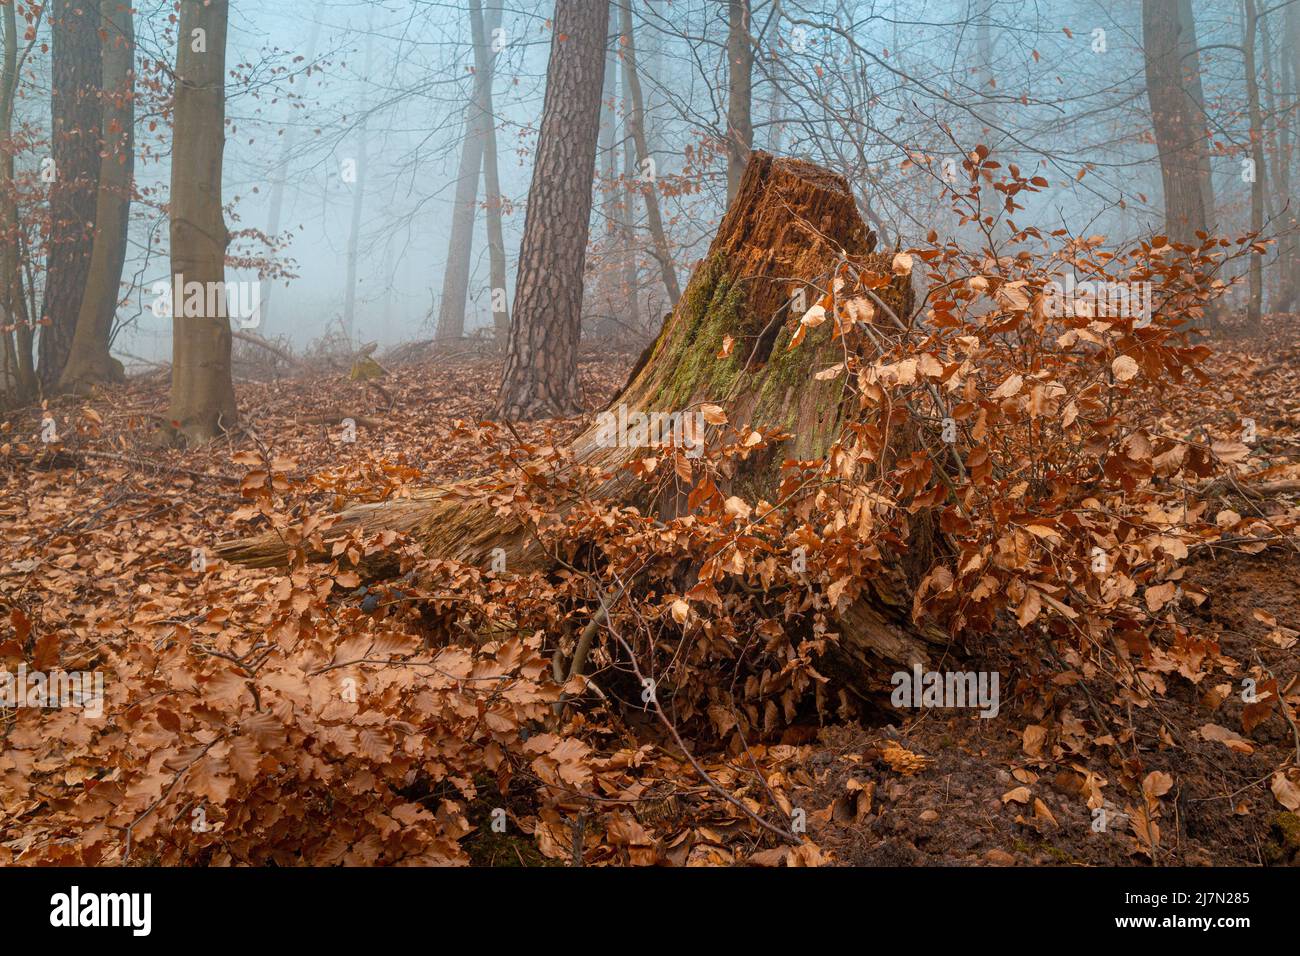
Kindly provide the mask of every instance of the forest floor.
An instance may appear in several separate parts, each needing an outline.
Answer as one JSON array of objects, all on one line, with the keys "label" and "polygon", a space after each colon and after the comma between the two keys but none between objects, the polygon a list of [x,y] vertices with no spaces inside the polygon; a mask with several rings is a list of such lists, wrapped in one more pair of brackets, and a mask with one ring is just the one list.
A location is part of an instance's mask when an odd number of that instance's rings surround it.
[{"label": "forest floor", "polygon": [[[998,720],[928,711],[902,721],[883,698],[878,712],[856,723],[797,726],[754,750],[792,805],[807,808],[807,832],[827,862],[871,865],[1272,864],[1300,862],[1300,822],[1270,787],[1276,768],[1300,762],[1300,735],[1278,712],[1245,733],[1234,665],[1262,661],[1287,696],[1300,673],[1300,548],[1271,548],[1249,556],[1226,548],[1206,548],[1189,559],[1184,585],[1209,597],[1178,608],[1180,622],[1216,646],[1220,666],[1214,676],[1197,684],[1170,673],[1158,704],[1136,703],[1099,674],[1087,680],[1047,663],[1034,672],[999,655],[998,634],[966,640],[962,667],[1002,673],[1003,701]],[[87,400],[61,399],[5,422],[0,443],[0,643],[9,640],[20,607],[33,635],[85,635],[110,614],[127,617],[145,608],[160,622],[194,589],[188,556],[232,536],[231,514],[241,506],[241,470],[230,458],[250,442],[247,435],[192,452],[156,451],[149,437],[166,406],[167,378],[155,373]],[[501,369],[492,358],[393,366],[378,388],[337,373],[238,386],[242,423],[302,476],[338,468],[349,453],[338,421],[349,416],[357,422],[356,442],[417,470],[420,484],[486,471],[484,451],[454,433],[453,421],[484,417]],[[1172,395],[1165,414],[1187,431],[1248,416],[1258,421],[1272,461],[1300,461],[1300,335],[1281,325],[1259,343],[1218,342],[1208,369],[1221,383],[1219,407],[1188,407]],[[1128,818],[1143,811],[1112,781],[1154,771],[1168,773],[1173,792],[1151,804],[1162,834],[1157,842],[1138,841]],[[580,370],[587,405],[595,410],[620,387],[635,355],[588,354]],[[787,849],[757,854],[722,837],[682,859],[669,838],[649,858],[681,863],[780,862]],[[1099,703],[1124,715],[1125,733],[1092,738],[1083,724]],[[524,440],[566,440],[580,428],[577,419],[519,425]],[[1226,496],[1225,507],[1294,510],[1296,495],[1259,502]],[[682,828],[699,826],[703,805],[691,797],[675,805]],[[53,455],[37,441],[45,415],[53,419],[62,443]],[[470,839],[471,855],[483,862],[505,862],[494,848]],[[1104,826],[1085,798],[1104,791]],[[273,573],[228,567],[222,573],[255,576]],[[656,832],[672,834],[675,824],[657,821]]]}]

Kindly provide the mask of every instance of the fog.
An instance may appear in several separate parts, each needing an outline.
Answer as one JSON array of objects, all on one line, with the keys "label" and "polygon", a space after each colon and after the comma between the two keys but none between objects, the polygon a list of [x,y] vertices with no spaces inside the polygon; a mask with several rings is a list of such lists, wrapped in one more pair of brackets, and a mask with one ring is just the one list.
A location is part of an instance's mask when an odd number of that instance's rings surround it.
[{"label": "fog", "polygon": [[[827,163],[850,177],[871,225],[891,244],[957,225],[940,194],[939,181],[964,149],[985,142],[1000,160],[1047,177],[1053,185],[1015,220],[1126,239],[1159,228],[1161,186],[1147,113],[1138,4],[962,0],[918,2],[792,2],[755,4],[754,145]],[[472,75],[470,29],[464,3],[370,2],[232,3],[224,190],[230,230],[268,231],[277,180],[285,181],[277,260],[291,278],[269,279],[260,334],[304,347],[341,328],[356,189],[364,189],[359,221],[354,341],[389,343],[433,337]],[[726,62],[726,3],[718,0],[656,0],[635,7],[652,154],[681,278],[706,246],[725,204]],[[549,4],[515,1],[503,6],[493,87],[509,282],[523,225],[550,41]],[[124,361],[168,359],[171,320],[152,311],[154,282],[167,278],[166,225],[160,210],[168,185],[168,126],[141,115],[139,181],[126,277],[134,282],[133,308],[122,309],[113,349]],[[1215,143],[1214,175],[1221,228],[1244,227],[1250,188],[1241,175],[1241,153],[1247,140],[1239,55],[1213,46],[1240,42],[1241,22],[1236,3],[1197,3],[1207,113]],[[490,326],[487,246],[481,213],[475,224],[466,332]],[[139,10],[139,57],[170,60],[176,40],[166,4],[152,3]],[[643,315],[660,315],[665,307],[652,259],[642,254],[639,275]],[[605,153],[624,149],[623,97],[617,89],[596,170],[606,169]],[[231,245],[232,256],[265,257],[266,245],[246,235]],[[592,236],[599,236],[603,194],[615,185],[598,175]],[[228,279],[256,279],[257,269],[230,267]],[[599,250],[593,249],[588,269],[600,268]],[[633,210],[643,234],[644,209]]]}]

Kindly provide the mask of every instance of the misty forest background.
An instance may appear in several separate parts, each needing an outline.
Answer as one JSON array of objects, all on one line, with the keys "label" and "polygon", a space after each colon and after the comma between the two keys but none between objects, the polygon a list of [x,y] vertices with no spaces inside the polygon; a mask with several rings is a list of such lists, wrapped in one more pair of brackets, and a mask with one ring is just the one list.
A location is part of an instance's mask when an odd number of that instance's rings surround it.
[{"label": "misty forest background", "polygon": [[[651,336],[715,230],[750,147],[809,159],[845,175],[883,245],[908,245],[934,227],[943,237],[956,230],[942,193],[944,168],[979,142],[1053,185],[1030,201],[1023,220],[1104,234],[1115,244],[1166,229],[1159,125],[1164,88],[1148,91],[1150,78],[1174,86],[1163,161],[1166,176],[1200,163],[1210,231],[1237,235],[1251,227],[1254,199],[1269,234],[1290,235],[1298,19],[1294,3],[1197,2],[1095,3],[970,0],[912,3],[650,0],[630,5],[638,75],[632,78],[613,4],[605,66],[583,312],[583,333],[640,342]],[[488,333],[512,302],[552,38],[553,4],[286,2],[229,7],[222,201],[232,233],[226,280],[262,281],[260,334],[304,350],[332,338],[380,344]],[[173,149],[172,77],[178,28],[174,3],[135,4],[134,198],[111,337],[113,354],[135,371],[171,359],[171,317],[157,303],[156,283],[170,278],[167,208]],[[21,272],[12,280],[34,316],[49,313],[49,207],[79,183],[41,175],[51,157],[51,90],[61,43],[76,43],[68,12],[86,5],[18,3],[8,6],[12,104],[7,151]],[[1264,308],[1286,309],[1296,294],[1294,242],[1267,252]],[[13,327],[6,342],[6,394],[16,391]],[[631,78],[638,81],[645,149],[637,147]],[[494,285],[490,226],[496,219],[502,258]],[[56,97],[53,106],[87,116],[85,105]],[[54,231],[56,245],[79,246],[65,226]],[[1251,292],[1243,285],[1228,300],[1244,310]],[[1178,44],[1173,58],[1159,59],[1166,39]],[[480,19],[479,71],[472,13]],[[1259,175],[1247,177],[1244,164],[1259,158]],[[40,371],[47,388],[59,370]],[[647,181],[658,209],[647,208]]]}]

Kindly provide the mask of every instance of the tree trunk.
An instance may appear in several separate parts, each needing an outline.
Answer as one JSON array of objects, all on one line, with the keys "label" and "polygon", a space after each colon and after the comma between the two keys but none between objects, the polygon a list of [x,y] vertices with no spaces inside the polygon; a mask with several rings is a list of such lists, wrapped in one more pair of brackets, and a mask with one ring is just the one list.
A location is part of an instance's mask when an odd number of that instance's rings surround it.
[{"label": "tree trunk", "polygon": [[750,34],[750,0],[728,0],[728,38],[726,50],[728,65],[727,147],[728,151],[727,179],[729,204],[735,199],[752,146],[752,123],[751,116],[753,53]]},{"label": "tree trunk", "polygon": [[1191,121],[1197,133],[1191,145],[1196,158],[1197,172],[1201,187],[1207,231],[1214,232],[1217,224],[1215,195],[1213,182],[1206,108],[1199,59],[1199,44],[1191,0],[1178,0],[1179,46],[1178,61],[1182,71],[1184,85],[1190,98]]},{"label": "tree trunk", "polygon": [[[288,178],[288,169],[293,157],[293,152],[296,142],[297,126],[292,122],[295,111],[291,108],[289,114],[290,122],[285,130],[277,174],[272,189],[267,234],[270,241],[274,242],[280,231]],[[263,335],[268,334],[268,325],[274,282],[268,278],[261,280],[260,305],[261,328]],[[306,62],[310,68],[316,56],[322,24],[317,18],[312,25],[307,47]]]},{"label": "tree trunk", "polygon": [[506,418],[523,419],[576,414],[582,410],[577,374],[577,355],[600,112],[600,101],[608,23],[608,0],[557,0],[541,125],[520,253],[515,306],[506,361],[496,412]]},{"label": "tree trunk", "polygon": [[90,384],[120,381],[124,378],[121,364],[109,355],[114,320],[121,295],[121,278],[126,256],[134,167],[134,22],[130,0],[101,0],[102,42],[102,87],[103,91],[102,130],[104,148],[99,177],[95,235],[89,272],[68,360],[59,383],[62,389],[83,392]]},{"label": "tree trunk", "polygon": [[52,64],[52,169],[54,179],[50,191],[50,226],[42,330],[39,341],[39,376],[42,384],[52,388],[59,380],[68,357],[89,272],[94,236],[100,166],[101,83],[100,20],[98,4],[82,0],[54,0],[51,10],[53,47]]},{"label": "tree trunk", "polygon": [[506,262],[503,232],[503,201],[500,189],[495,119],[492,88],[497,51],[493,49],[491,32],[500,26],[502,15],[501,7],[494,3],[489,10],[485,26],[480,0],[471,0],[471,20],[476,68],[483,76],[481,126],[483,143],[482,152],[486,229],[489,254],[489,305],[492,311],[494,333],[498,344],[503,350],[508,340],[510,323],[506,291]]},{"label": "tree trunk", "polygon": [[[1260,88],[1261,104],[1264,114],[1272,119],[1265,132],[1265,155],[1269,162],[1268,180],[1272,190],[1265,193],[1265,216],[1270,223],[1281,221],[1281,210],[1290,201],[1288,162],[1285,135],[1285,121],[1280,111],[1277,96],[1279,92],[1285,97],[1285,66],[1280,72],[1277,68],[1279,59],[1275,54],[1269,19],[1263,15],[1258,22],[1260,59],[1262,68]],[[1273,311],[1280,311],[1277,304],[1281,301],[1289,249],[1287,236],[1279,235],[1273,248],[1275,255],[1272,264],[1276,284],[1271,294],[1265,291],[1265,302],[1271,302]]]},{"label": "tree trunk", "polygon": [[[646,159],[652,159],[645,133],[645,110],[638,72],[635,41],[631,12],[631,0],[620,0],[623,38],[622,61],[631,95],[631,114],[629,121],[640,164],[644,167]],[[676,270],[666,236],[659,204],[656,175],[652,173],[645,180],[644,195],[651,238],[671,307],[675,307],[681,296]]]},{"label": "tree trunk", "polygon": [[[986,0],[976,22],[976,45],[980,94],[985,99],[983,112],[989,129],[977,131],[982,140],[986,135],[991,144],[1002,145],[1000,129],[1002,125],[1002,118],[996,98],[999,94],[993,69],[993,55],[991,29],[994,0]],[[1005,210],[1001,194],[990,191],[985,194],[989,199],[981,211],[984,217],[992,217],[992,225],[986,227],[991,254],[1001,255],[1001,248],[1008,232],[1005,220]],[[1005,166],[1008,157],[1001,157]]]},{"label": "tree trunk", "polygon": [[437,339],[460,339],[464,333],[475,218],[477,209],[477,192],[485,145],[485,128],[491,121],[487,114],[485,95],[491,75],[478,67],[480,58],[486,59],[486,51],[478,48],[484,40],[481,28],[481,5],[476,1],[470,11],[472,41],[475,70],[470,101],[465,113],[461,153],[458,168],[451,226],[438,320],[435,334]]},{"label": "tree trunk", "polygon": [[39,386],[33,359],[33,326],[24,293],[21,238],[24,227],[20,221],[14,177],[14,146],[11,140],[14,109],[22,64],[35,41],[35,33],[20,58],[15,4],[9,3],[0,8],[4,28],[3,71],[0,75],[0,142],[4,143],[0,156],[0,305],[3,309],[0,321],[6,327],[2,337],[4,356],[2,388],[6,404],[23,405],[38,398]]},{"label": "tree trunk", "polygon": [[[367,123],[368,103],[364,98],[360,107],[360,116],[357,129],[357,150],[353,201],[347,258],[346,284],[343,314],[343,328],[349,349],[353,348],[355,317],[357,275],[367,171]],[[368,80],[372,63],[373,33],[368,33],[366,43],[362,76]]]},{"label": "tree trunk", "polygon": [[[1264,134],[1255,54],[1258,34],[1258,18],[1255,0],[1244,0],[1245,19],[1243,48],[1254,181],[1251,185],[1251,208],[1250,229],[1251,233],[1258,233],[1263,229],[1264,202],[1267,174],[1263,145]],[[1252,334],[1259,331],[1262,315],[1263,277],[1263,255],[1255,251],[1249,259],[1249,295],[1247,311],[1247,328]]]},{"label": "tree trunk", "polygon": [[225,139],[225,70],[228,0],[182,0],[176,70],[170,212],[170,245],[173,288],[198,282],[204,293],[192,298],[183,294],[173,299],[174,310],[170,426],[191,445],[205,443],[236,424],[237,412],[231,373],[231,333],[225,301],[225,251],[229,240],[222,208],[222,174]]},{"label": "tree trunk", "polygon": [[[598,250],[598,270],[594,298],[601,318],[593,328],[594,334],[604,337],[612,336],[617,326],[611,318],[621,311],[619,289],[621,268],[627,253],[619,210],[622,204],[621,189],[614,186],[618,173],[615,133],[617,126],[617,86],[616,59],[607,48],[604,60],[600,129],[598,137],[598,153],[603,191],[600,201],[600,216],[601,232]],[[612,41],[618,33],[612,9],[609,37]]]},{"label": "tree trunk", "polygon": [[[1295,111],[1279,122],[1279,154],[1277,158],[1277,195],[1281,204],[1279,229],[1281,233],[1279,255],[1279,293],[1275,311],[1292,312],[1300,302],[1300,206],[1292,192],[1291,168],[1296,144]],[[1284,19],[1278,32],[1283,39],[1277,45],[1279,67],[1279,91],[1284,101],[1288,98],[1293,103],[1300,99],[1300,4],[1289,4],[1284,11]]]},{"label": "tree trunk", "polygon": [[[638,77],[643,77],[650,88],[643,94],[642,117],[642,124],[650,156],[655,155],[660,145],[661,130],[657,115],[663,104],[661,80],[663,76],[663,33],[659,30],[650,30],[643,38],[638,58]],[[654,94],[657,90],[660,95],[657,99]]]},{"label": "tree trunk", "polygon": [[[1182,71],[1182,82],[1190,98],[1189,111],[1190,120],[1197,133],[1190,145],[1196,159],[1196,172],[1200,185],[1207,233],[1214,234],[1218,226],[1207,113],[1199,60],[1199,44],[1191,0],[1178,0],[1176,15],[1179,23],[1178,44],[1178,62]],[[1206,305],[1203,324],[1211,328],[1220,326],[1228,314],[1225,299],[1219,298]]]},{"label": "tree trunk", "polygon": [[1199,246],[1196,231],[1208,232],[1205,204],[1205,188],[1201,180],[1198,150],[1204,147],[1206,136],[1203,116],[1194,115],[1193,99],[1183,85],[1184,71],[1179,61],[1181,24],[1178,14],[1178,0],[1142,0],[1143,40],[1148,96],[1162,176],[1166,233],[1172,241]]},{"label": "tree trunk", "polygon": [[[769,103],[768,136],[767,142],[769,150],[778,155],[783,152],[785,125],[783,121],[783,96],[780,84],[773,79],[769,84],[771,91]],[[769,77],[775,73],[774,69],[768,73]]]},{"label": "tree trunk", "polygon": [[621,201],[617,206],[618,218],[617,228],[622,247],[622,286],[627,305],[626,320],[633,328],[641,328],[640,297],[640,252],[636,234],[637,194],[634,184],[637,176],[635,146],[630,120],[634,115],[630,72],[624,59],[618,66],[621,81],[623,108],[623,122],[621,138],[623,142],[623,187]]},{"label": "tree trunk", "polygon": [[1291,88],[1293,93],[1300,89],[1300,5],[1293,3],[1285,5],[1284,12],[1284,30],[1288,41],[1280,46],[1291,55],[1291,76],[1292,84]]},{"label": "tree trunk", "polygon": [[[800,322],[789,308],[790,288],[797,284],[825,284],[842,251],[864,257],[871,272],[891,276],[891,256],[874,254],[875,237],[862,222],[844,178],[811,164],[753,153],[736,200],[723,219],[706,259],[698,266],[682,299],[609,408],[673,413],[704,402],[719,404],[736,427],[780,427],[793,436],[768,452],[746,460],[720,490],[774,501],[784,459],[820,459],[839,436],[843,419],[855,413],[856,402],[845,403],[842,383],[816,380],[815,372],[843,360],[843,343],[834,339],[829,321],[811,331],[798,350],[787,347]],[[347,508],[333,532],[359,527],[370,533],[389,528],[413,534],[429,554],[484,565],[500,547],[512,572],[550,568],[553,558],[540,547],[532,530],[498,514],[485,500],[491,479],[477,479],[416,493],[411,499]],[[907,663],[925,659],[928,638],[907,626],[907,577],[903,572],[872,582],[873,599],[859,603],[843,615],[842,660],[856,667],[869,657]],[[573,468],[594,468],[608,476],[597,495],[668,518],[687,513],[685,497],[675,492],[652,498],[647,484],[622,465],[645,452],[602,442],[600,424],[593,424],[572,442]],[[280,536],[230,541],[220,548],[221,557],[265,568],[285,561],[287,548]],[[911,314],[912,294],[907,278],[895,277],[877,293],[897,315]],[[365,569],[373,575],[392,574],[397,566],[389,556],[379,554]],[[724,358],[719,353],[728,335],[736,344]]]}]

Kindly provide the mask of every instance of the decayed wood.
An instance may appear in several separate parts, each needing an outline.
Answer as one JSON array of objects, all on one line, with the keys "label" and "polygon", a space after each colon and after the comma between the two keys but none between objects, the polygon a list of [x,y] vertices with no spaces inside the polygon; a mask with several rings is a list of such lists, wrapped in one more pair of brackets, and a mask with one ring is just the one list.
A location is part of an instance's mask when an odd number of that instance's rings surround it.
[{"label": "decayed wood", "polygon": [[[759,153],[751,157],[737,196],[681,300],[610,406],[645,412],[677,412],[706,403],[720,405],[733,425],[781,429],[792,436],[764,454],[749,457],[721,490],[755,499],[774,496],[783,460],[821,458],[839,434],[844,413],[843,382],[817,380],[814,373],[843,360],[843,343],[833,339],[830,321],[812,330],[796,350],[786,347],[800,323],[789,302],[801,286],[810,305],[826,287],[836,264],[847,254],[863,258],[880,273],[890,274],[889,256],[873,254],[875,237],[863,224],[845,180],[815,165]],[[347,508],[335,529],[393,530],[412,534],[430,554],[484,565],[500,547],[512,572],[546,567],[551,563],[530,530],[484,503],[485,478],[424,490],[405,500]],[[871,657],[905,664],[925,660],[927,639],[909,626],[905,574],[870,584],[871,596],[844,614],[843,659],[856,667]],[[685,501],[677,496],[646,501],[649,486],[623,465],[644,450],[612,447],[598,440],[599,428],[594,422],[570,445],[575,466],[598,467],[604,477],[598,496],[636,505],[665,519],[681,514]],[[271,566],[285,560],[285,545],[278,536],[231,541],[219,549],[221,557],[257,566]],[[876,293],[898,315],[910,314],[911,290],[901,277]],[[385,574],[382,559],[370,573]]]}]

